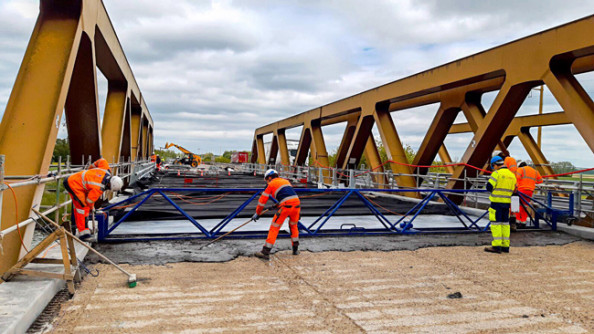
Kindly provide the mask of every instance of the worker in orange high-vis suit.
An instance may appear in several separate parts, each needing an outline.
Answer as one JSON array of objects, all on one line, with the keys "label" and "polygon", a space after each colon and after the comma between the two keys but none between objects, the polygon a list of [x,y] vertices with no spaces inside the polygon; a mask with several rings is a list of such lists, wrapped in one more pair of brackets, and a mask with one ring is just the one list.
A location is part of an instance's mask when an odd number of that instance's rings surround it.
[{"label": "worker in orange high-vis suit", "polygon": [[517,168],[517,164],[516,159],[510,156],[508,156],[504,158],[504,164],[507,168],[507,169],[513,173],[515,173],[518,167]]},{"label": "worker in orange high-vis suit", "polygon": [[529,166],[525,162],[521,162],[516,172],[517,184],[517,191],[525,195],[520,197],[521,202],[525,205],[520,205],[520,209],[518,213],[516,213],[516,218],[517,224],[519,228],[525,227],[528,215],[524,206],[529,203],[533,195],[536,185],[542,183],[543,179],[540,173],[535,169]]},{"label": "worker in orange high-vis suit", "polygon": [[299,237],[298,224],[300,216],[300,200],[293,188],[288,180],[280,178],[277,171],[271,169],[266,171],[264,178],[268,185],[259,199],[255,214],[253,215],[252,220],[257,221],[262,213],[264,207],[270,196],[277,200],[278,212],[274,215],[265,244],[260,252],[255,253],[256,257],[269,260],[271,250],[274,245],[281,227],[288,216],[291,235],[291,240],[293,255],[299,255]]},{"label": "worker in orange high-vis suit", "polygon": [[104,191],[109,189],[115,192],[120,190],[123,185],[122,179],[117,176],[113,176],[106,170],[99,168],[94,168],[89,170],[84,170],[71,175],[63,181],[63,185],[70,195],[72,199],[73,207],[73,214],[76,226],[79,232],[79,238],[84,239],[90,237],[90,232],[86,224],[86,220],[95,203],[101,196]]},{"label": "worker in orange high-vis suit", "polygon": [[108,161],[102,157],[91,164],[88,169],[99,168],[111,173],[110,167]]}]

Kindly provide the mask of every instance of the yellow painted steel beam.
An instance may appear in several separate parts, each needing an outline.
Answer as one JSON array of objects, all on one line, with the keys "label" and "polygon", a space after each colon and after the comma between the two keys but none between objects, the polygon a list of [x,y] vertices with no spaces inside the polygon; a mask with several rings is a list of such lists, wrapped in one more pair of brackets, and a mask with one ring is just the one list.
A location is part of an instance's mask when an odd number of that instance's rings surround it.
[{"label": "yellow painted steel beam", "polygon": [[549,164],[548,160],[546,158],[534,139],[528,130],[528,129],[523,130],[518,133],[518,137],[525,148],[536,168],[542,175],[552,175],[556,174]]},{"label": "yellow painted steel beam", "polygon": [[261,164],[266,164],[266,156],[264,144],[263,136],[258,136],[256,137],[257,149],[257,155],[258,163]]},{"label": "yellow painted steel beam", "polygon": [[[298,126],[306,121],[320,120],[329,123],[335,118],[358,112],[362,114],[349,146],[348,157],[357,159],[366,143],[369,125],[367,117],[373,115],[379,128],[388,128],[382,137],[383,145],[397,151],[399,140],[389,128],[394,124],[384,126],[377,119],[392,120],[384,114],[393,111],[438,102],[442,103],[448,99],[448,92],[456,91],[467,96],[478,95],[489,91],[500,90],[488,114],[480,111],[480,102],[468,116],[468,107],[466,111],[468,122],[473,122],[475,135],[462,158],[464,162],[480,167],[488,159],[493,149],[498,146],[505,151],[505,144],[500,140],[529,90],[545,82],[564,108],[572,108],[570,118],[590,147],[594,146],[594,119],[592,102],[572,75],[594,70],[594,35],[590,33],[594,28],[594,15],[530,36],[503,45],[358,94],[268,125],[256,130],[256,133]],[[459,179],[466,168],[457,168],[454,177]],[[432,149],[422,153],[428,156],[440,146],[430,145]],[[448,185],[453,188],[461,187],[462,181]],[[376,110],[383,110],[384,115],[378,116]],[[471,176],[475,170],[468,170]]]},{"label": "yellow painted steel beam", "polygon": [[[98,158],[103,150],[102,141],[110,142],[109,154],[116,151],[133,151],[121,145],[125,131],[111,119],[111,112],[106,112],[103,128],[108,133],[115,133],[116,139],[101,135],[96,80],[98,68],[104,73],[110,84],[114,83],[125,84],[136,98],[136,102],[152,130],[153,122],[101,0],[72,0],[56,1],[42,0],[40,4],[40,12],[19,71],[0,126],[0,152],[6,155],[5,175],[28,175],[47,174],[62,114],[65,109],[73,164],[82,161],[82,156]],[[19,210],[15,213],[13,199],[7,194],[3,195],[2,230],[28,217],[31,206],[39,204],[44,186],[17,187],[16,192]],[[0,274],[13,265],[21,254],[20,239],[15,232],[5,237],[3,243],[4,255],[0,255]],[[30,244],[33,231],[32,224],[24,233],[23,240],[25,245]],[[114,103],[112,94],[107,104],[110,111]],[[116,141],[120,147],[111,143]]]},{"label": "yellow painted steel beam", "polygon": [[280,153],[281,163],[286,166],[291,165],[290,156],[287,144],[285,132],[284,130],[279,130],[276,132],[276,136],[278,144],[277,143]]},{"label": "yellow painted steel beam", "polygon": [[[447,165],[452,164],[452,160],[446,147],[444,143],[440,146],[439,153],[438,151],[442,163]],[[446,171],[451,174],[453,174],[454,170],[454,166],[446,166]]]},{"label": "yellow painted steel beam", "polygon": [[131,156],[133,161],[138,160],[140,155],[141,140],[141,122],[142,114],[139,106],[134,106],[133,104],[131,111],[132,111],[130,116],[131,122]]},{"label": "yellow painted steel beam", "polygon": [[341,142],[337,150],[336,157],[336,161],[334,167],[343,166],[345,162],[349,147],[353,137],[358,122],[359,116],[358,114],[351,114],[352,116],[347,121]]},{"label": "yellow painted steel beam", "polygon": [[378,185],[377,188],[385,188],[386,180],[384,176],[374,174],[376,173],[380,173],[384,171],[382,164],[381,157],[374,139],[373,136],[370,136],[365,147],[364,154],[365,158],[369,165],[369,169],[373,172],[372,177],[373,181]]},{"label": "yellow painted steel beam", "polygon": [[[312,157],[318,162],[318,164],[324,167],[329,167],[329,163],[328,154],[326,147],[321,125],[314,123],[309,126],[312,136],[312,143],[310,147],[312,153]],[[330,172],[329,170],[324,170],[323,173],[325,179],[324,182],[327,183],[332,183]]]},{"label": "yellow painted steel beam", "polygon": [[118,163],[120,159],[126,118],[127,106],[127,87],[114,84],[109,84],[108,87],[101,137],[102,137],[102,156],[110,162],[113,163]]},{"label": "yellow painted steel beam", "polygon": [[276,160],[278,153],[278,140],[276,136],[277,135],[273,135],[273,139],[272,137],[270,148],[268,153],[267,151],[267,163],[272,165],[276,164]]},{"label": "yellow painted steel beam", "polygon": [[[80,6],[70,8],[65,4],[56,9],[42,4],[41,12],[35,27],[0,125],[0,152],[6,156],[5,175],[34,175],[47,173],[51,159],[77,53],[81,34],[78,17]],[[15,203],[11,195],[7,192],[3,195],[1,227],[3,230],[28,217],[32,204],[40,202],[43,186],[28,186],[15,189],[19,210],[15,211]],[[16,263],[21,252],[20,239],[16,232],[6,236],[3,241],[4,254],[0,256],[0,273],[3,273]],[[30,245],[34,226],[30,224],[23,236],[25,245]]]}]

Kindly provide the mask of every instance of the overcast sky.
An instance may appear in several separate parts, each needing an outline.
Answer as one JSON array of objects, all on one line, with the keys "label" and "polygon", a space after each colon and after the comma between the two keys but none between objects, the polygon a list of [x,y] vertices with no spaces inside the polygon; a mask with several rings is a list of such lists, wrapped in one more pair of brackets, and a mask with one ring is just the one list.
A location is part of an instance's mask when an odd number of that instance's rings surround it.
[{"label": "overcast sky", "polygon": [[[250,150],[255,128],[442,64],[594,13],[594,0],[557,1],[454,1],[442,0],[426,1],[382,0],[292,1],[104,0],[106,7],[155,122],[155,147],[163,146],[166,141],[174,142],[199,153],[211,151],[217,154],[224,150]],[[4,110],[38,12],[38,0],[0,0],[0,112]],[[550,161],[569,160],[582,167],[594,167],[594,156],[572,125],[543,129],[543,151]],[[402,141],[417,150],[437,107],[432,105],[392,114]],[[470,135],[449,136],[446,143],[453,158],[461,157],[470,140]],[[334,151],[340,142],[344,124],[323,128],[329,151]],[[532,114],[538,112],[538,94],[535,90],[518,114]],[[578,76],[589,93],[594,96],[594,74]],[[545,112],[561,111],[548,91],[545,95]],[[509,148],[518,158],[529,158],[517,140]],[[105,104],[106,80],[100,76],[98,84],[101,107]],[[288,132],[289,138],[298,139],[300,129]],[[494,94],[490,94],[484,98],[487,108]]]}]

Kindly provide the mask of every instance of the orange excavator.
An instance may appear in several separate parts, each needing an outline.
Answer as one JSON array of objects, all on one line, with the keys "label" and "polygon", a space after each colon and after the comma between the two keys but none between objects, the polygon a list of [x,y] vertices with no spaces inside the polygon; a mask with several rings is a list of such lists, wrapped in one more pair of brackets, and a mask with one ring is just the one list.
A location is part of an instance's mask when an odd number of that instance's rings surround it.
[{"label": "orange excavator", "polygon": [[178,164],[189,165],[192,167],[196,167],[200,165],[201,163],[201,157],[178,145],[173,143],[166,143],[165,145],[165,149],[167,149],[173,146],[175,147],[183,153],[184,153],[184,157],[180,159],[178,159],[173,163]]}]

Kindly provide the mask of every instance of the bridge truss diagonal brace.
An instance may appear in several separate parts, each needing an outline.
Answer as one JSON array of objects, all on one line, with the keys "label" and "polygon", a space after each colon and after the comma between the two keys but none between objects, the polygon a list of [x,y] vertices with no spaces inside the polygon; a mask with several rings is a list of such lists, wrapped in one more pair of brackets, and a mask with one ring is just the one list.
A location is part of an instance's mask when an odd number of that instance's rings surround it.
[{"label": "bridge truss diagonal brace", "polygon": [[571,72],[571,61],[560,60],[551,62],[552,71],[545,76],[544,81],[547,86],[565,112],[566,116],[574,125],[592,151],[594,153],[594,103],[590,97]]},{"label": "bridge truss diagonal brace", "polygon": [[347,120],[344,132],[339,146],[337,150],[336,157],[335,166],[333,167],[341,168],[344,164],[351,143],[359,120],[359,114],[352,114],[354,115]]},{"label": "bridge truss diagonal brace", "polygon": [[[489,112],[481,122],[469,146],[463,156],[462,161],[473,166],[482,166],[488,159],[507,129],[508,125],[512,120],[520,107],[532,88],[538,84],[534,82],[527,82],[518,84],[512,86],[506,82],[500,90],[491,107]],[[448,189],[461,189],[465,186],[463,178],[465,169],[467,175],[473,177],[477,175],[477,170],[466,166],[458,166],[455,171],[452,178],[448,185]],[[459,196],[454,196],[455,201],[459,201],[463,198]]]},{"label": "bridge truss diagonal brace", "polygon": [[553,169],[552,169],[543,153],[529,131],[529,127],[521,130],[517,135],[530,157],[536,168],[542,175],[554,175],[555,173]]},{"label": "bridge truss diagonal brace", "polygon": [[[462,101],[457,101],[457,99],[442,102],[417,152],[413,161],[413,165],[431,165],[435,159],[447,135],[461,108]],[[419,174],[427,174],[429,168],[419,168]]]}]

